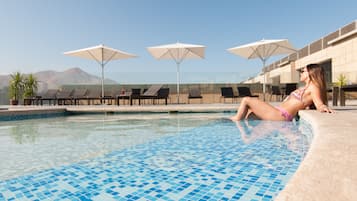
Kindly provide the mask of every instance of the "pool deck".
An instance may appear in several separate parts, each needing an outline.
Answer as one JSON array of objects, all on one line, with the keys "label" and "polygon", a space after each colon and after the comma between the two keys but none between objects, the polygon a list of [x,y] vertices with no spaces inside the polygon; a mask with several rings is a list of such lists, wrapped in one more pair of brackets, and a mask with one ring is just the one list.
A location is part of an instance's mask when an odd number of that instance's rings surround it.
[{"label": "pool deck", "polygon": [[298,169],[284,189],[275,200],[278,201],[295,201],[299,200],[310,201],[334,201],[339,200],[348,201],[357,200],[357,107],[336,107],[336,112],[332,114],[322,113],[315,111],[300,111],[301,118],[312,124],[314,137],[308,153]]},{"label": "pool deck", "polygon": [[[275,200],[280,201],[289,201],[302,200],[307,201],[352,200],[356,200],[357,196],[357,108],[357,102],[352,102],[351,106],[341,107],[334,107],[335,113],[329,114],[306,110],[299,113],[301,118],[312,124],[314,136],[311,146],[305,158],[296,172],[283,190]],[[132,113],[155,112],[227,112],[231,112],[236,110],[238,104],[184,104],[180,105],[155,105],[133,106],[112,106],[108,105],[92,106],[24,106],[2,107],[0,110],[0,116],[7,115],[42,113],[67,111],[77,113],[96,112]]]}]

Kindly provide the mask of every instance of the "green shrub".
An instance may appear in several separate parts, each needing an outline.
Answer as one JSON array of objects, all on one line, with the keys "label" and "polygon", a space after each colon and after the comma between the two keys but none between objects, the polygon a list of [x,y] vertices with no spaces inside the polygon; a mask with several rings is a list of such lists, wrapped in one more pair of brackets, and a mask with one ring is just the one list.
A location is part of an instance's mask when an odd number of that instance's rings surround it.
[{"label": "green shrub", "polygon": [[38,88],[38,83],[37,79],[33,74],[29,74],[29,76],[25,78],[23,84],[24,82],[24,97],[26,98],[35,96],[36,92]]},{"label": "green shrub", "polygon": [[11,77],[10,81],[9,82],[9,93],[10,99],[14,100],[18,100],[22,98],[22,95],[24,87],[24,79],[23,75],[19,72],[15,72],[15,73],[10,75]]},{"label": "green shrub", "polygon": [[346,85],[347,83],[347,79],[345,75],[344,74],[340,74],[337,79],[337,82],[335,84],[336,86],[341,87]]}]

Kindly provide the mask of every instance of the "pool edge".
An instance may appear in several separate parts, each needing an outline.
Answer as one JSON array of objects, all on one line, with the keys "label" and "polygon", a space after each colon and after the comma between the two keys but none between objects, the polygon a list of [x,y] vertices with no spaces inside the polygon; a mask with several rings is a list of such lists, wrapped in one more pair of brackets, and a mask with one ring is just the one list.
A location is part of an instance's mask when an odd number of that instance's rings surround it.
[{"label": "pool edge", "polygon": [[299,112],[300,117],[308,122],[312,125],[314,136],[309,150],[306,156],[293,176],[276,198],[275,201],[288,201],[302,200],[306,201],[313,200],[345,200],[343,201],[354,200],[357,196],[357,173],[354,168],[357,167],[357,143],[356,126],[357,112],[345,111],[339,110],[332,114],[326,113],[321,113],[317,111],[306,110]]}]

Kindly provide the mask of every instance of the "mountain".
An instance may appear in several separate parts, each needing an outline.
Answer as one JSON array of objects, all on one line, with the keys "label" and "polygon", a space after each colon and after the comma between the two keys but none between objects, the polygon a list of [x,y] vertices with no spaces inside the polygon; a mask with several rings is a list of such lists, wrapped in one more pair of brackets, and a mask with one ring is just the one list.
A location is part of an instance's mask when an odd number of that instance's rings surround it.
[{"label": "mountain", "polygon": [[[56,89],[63,85],[90,84],[96,84],[100,85],[101,83],[101,77],[95,76],[88,73],[76,67],[77,68],[73,68],[63,71],[64,72],[50,71],[41,71],[33,74],[37,79],[39,82],[39,89],[40,91],[50,89]],[[9,85],[10,75],[0,75],[0,89]],[[108,84],[116,84],[116,82],[112,80],[108,79],[105,79],[105,83]]]},{"label": "mountain", "polygon": [[10,75],[0,75],[0,90],[4,87],[9,85],[9,83]]}]

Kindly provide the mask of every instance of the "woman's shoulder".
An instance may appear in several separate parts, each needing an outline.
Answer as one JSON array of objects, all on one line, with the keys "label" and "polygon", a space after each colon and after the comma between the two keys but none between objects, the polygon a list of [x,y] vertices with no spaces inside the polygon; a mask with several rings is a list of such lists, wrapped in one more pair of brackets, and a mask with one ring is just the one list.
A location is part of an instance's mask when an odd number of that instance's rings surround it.
[{"label": "woman's shoulder", "polygon": [[308,87],[307,86],[307,90],[313,93],[318,92],[320,92],[320,88],[315,84],[314,83],[310,83]]}]

